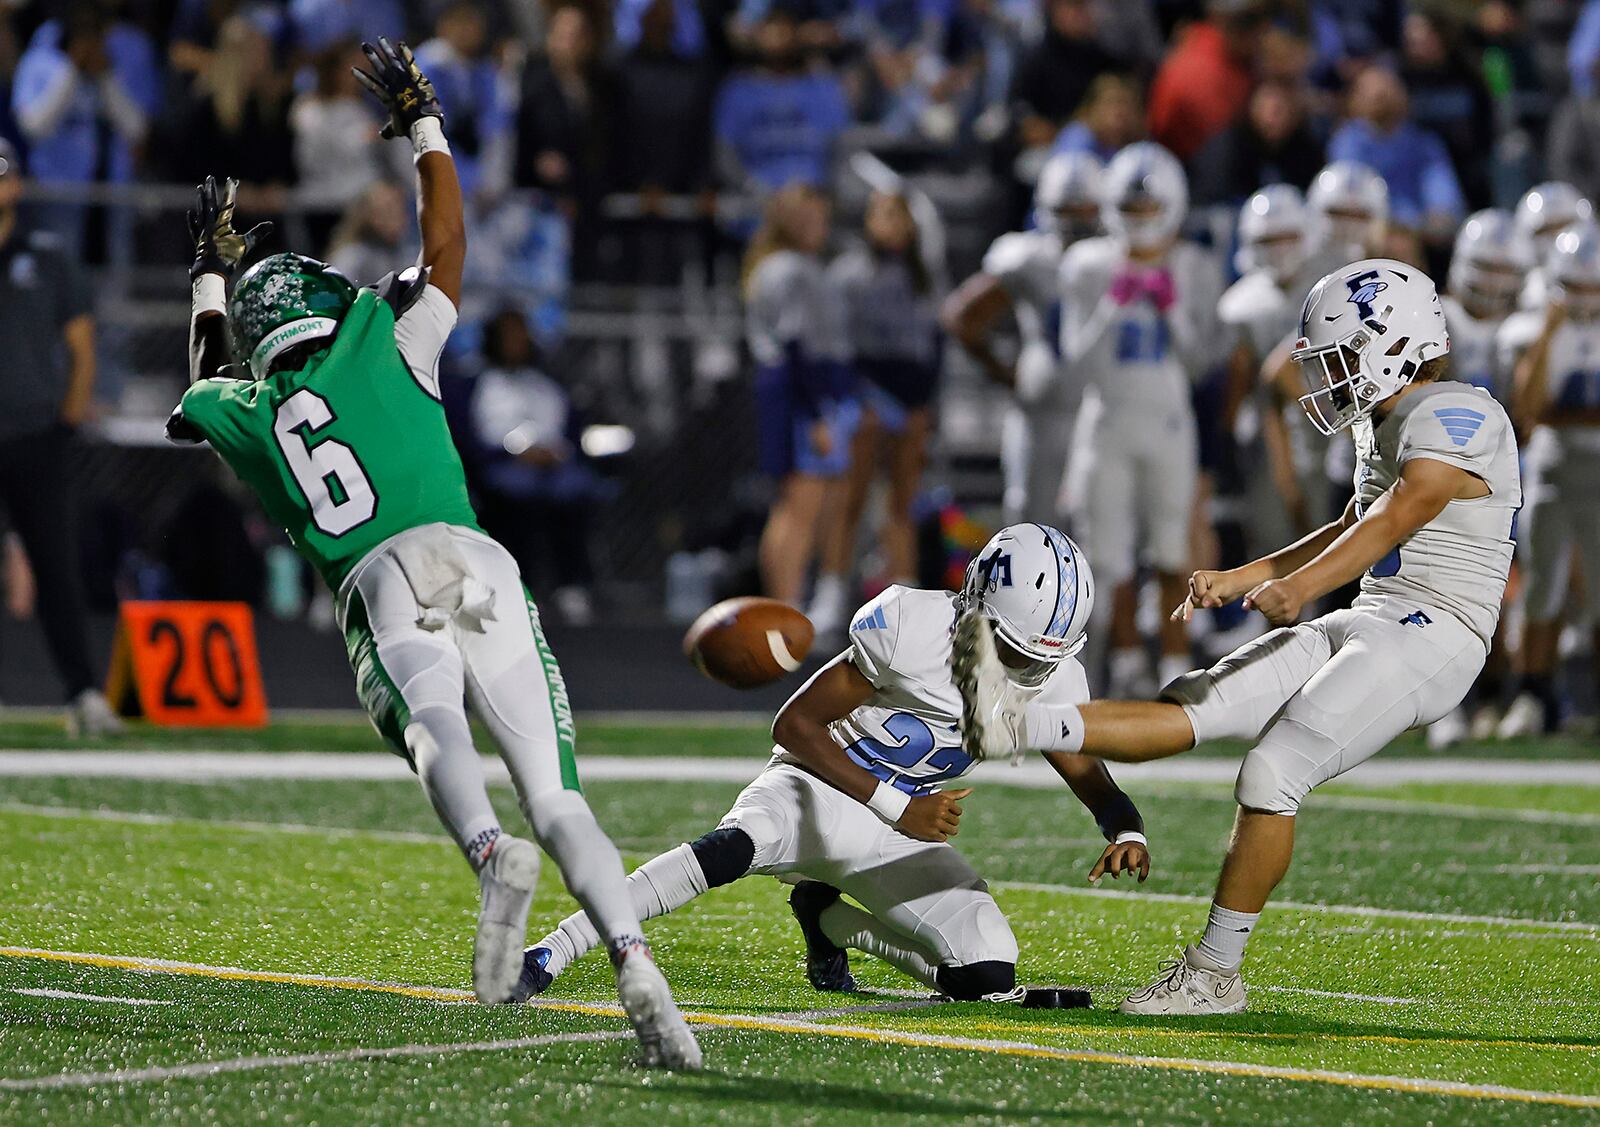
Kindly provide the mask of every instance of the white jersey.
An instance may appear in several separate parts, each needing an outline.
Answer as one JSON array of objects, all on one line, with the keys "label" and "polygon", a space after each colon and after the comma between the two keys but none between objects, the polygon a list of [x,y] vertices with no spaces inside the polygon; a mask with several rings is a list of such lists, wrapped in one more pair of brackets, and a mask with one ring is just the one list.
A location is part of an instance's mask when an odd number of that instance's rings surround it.
[{"label": "white jersey", "polygon": [[1034,402],[1053,386],[1059,389],[1065,377],[1060,355],[1059,336],[1060,309],[1056,279],[1064,249],[1060,236],[1054,232],[1039,230],[1007,233],[995,240],[983,258],[981,271],[997,280],[1012,302],[1021,341],[1017,364],[1017,395],[1024,402]]},{"label": "white jersey", "polygon": [[785,249],[769,255],[757,264],[749,280],[746,310],[746,333],[752,355],[759,365],[772,365],[782,361],[786,345],[797,342],[809,358],[848,360],[846,318],[842,299],[818,258]]},{"label": "white jersey", "polygon": [[1403,465],[1414,458],[1435,460],[1464,469],[1483,480],[1491,491],[1485,497],[1450,501],[1443,511],[1365,573],[1356,607],[1387,597],[1420,601],[1454,616],[1489,645],[1495,630],[1513,552],[1513,524],[1522,500],[1517,443],[1509,417],[1489,392],[1447,381],[1421,386],[1409,394],[1375,427],[1370,418],[1359,419],[1354,429],[1358,461],[1355,483],[1358,512],[1363,512],[1398,481]]},{"label": "white jersey", "polygon": [[[1548,352],[1547,391],[1553,406],[1572,408],[1600,408],[1600,322],[1579,322],[1568,319],[1556,330]],[[1550,426],[1540,424],[1531,435],[1528,454],[1531,462],[1553,462],[1567,457],[1589,461],[1600,460],[1600,427],[1583,425]],[[1538,338],[1544,323],[1543,312],[1524,311],[1507,318],[1498,337],[1500,361],[1506,371],[1513,372],[1517,357]]]},{"label": "white jersey", "polygon": [[1229,345],[1242,341],[1248,345],[1256,357],[1264,358],[1288,336],[1297,335],[1299,311],[1304,295],[1292,296],[1266,270],[1253,270],[1237,279],[1223,294],[1218,304],[1217,319],[1223,328]]},{"label": "white jersey", "polygon": [[[855,763],[879,778],[915,796],[930,793],[971,771],[974,761],[961,750],[962,699],[951,673],[952,636],[956,613],[954,593],[893,585],[858,610],[850,630],[849,659],[877,690],[866,702],[830,726],[830,733]],[[1065,658],[1035,692],[1036,698],[1053,703],[1084,703],[1090,698],[1084,670],[1074,658]],[[780,748],[777,759],[800,765]]]},{"label": "white jersey", "polygon": [[1062,305],[1061,348],[1070,372],[1079,373],[1087,386],[1110,410],[1148,410],[1154,405],[1188,403],[1191,384],[1225,353],[1214,320],[1221,292],[1221,272],[1215,261],[1195,245],[1181,241],[1171,248],[1165,263],[1173,278],[1177,301],[1164,315],[1143,299],[1119,308],[1107,295],[1113,278],[1128,259],[1125,246],[1110,236],[1080,240],[1065,253],[1059,276]]},{"label": "white jersey", "polygon": [[1503,366],[1497,340],[1504,319],[1479,319],[1469,313],[1457,298],[1447,294],[1440,297],[1450,339],[1450,368],[1454,380],[1487,390],[1504,406],[1510,403],[1510,382],[1507,374],[1508,369]]}]

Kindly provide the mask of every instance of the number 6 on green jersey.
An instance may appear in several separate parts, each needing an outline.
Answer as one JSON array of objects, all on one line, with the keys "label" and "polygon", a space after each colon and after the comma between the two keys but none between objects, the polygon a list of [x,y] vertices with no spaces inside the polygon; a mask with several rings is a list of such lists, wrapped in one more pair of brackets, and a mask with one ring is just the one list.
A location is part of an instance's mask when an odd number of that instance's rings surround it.
[{"label": "number 6 on green jersey", "polygon": [[329,536],[339,537],[373,518],[378,498],[360,461],[351,447],[330,437],[317,441],[315,435],[337,419],[324,397],[304,387],[288,397],[277,410],[273,428],[275,439],[295,480],[304,494],[316,528]]}]

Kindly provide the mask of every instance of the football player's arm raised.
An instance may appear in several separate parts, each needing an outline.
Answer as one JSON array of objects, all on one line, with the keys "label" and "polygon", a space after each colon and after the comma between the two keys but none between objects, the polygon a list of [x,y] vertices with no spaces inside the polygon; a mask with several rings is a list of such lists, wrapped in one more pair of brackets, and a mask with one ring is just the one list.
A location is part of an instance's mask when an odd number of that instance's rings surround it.
[{"label": "football player's arm raised", "polygon": [[986,272],[979,272],[970,277],[945,300],[941,312],[942,325],[991,380],[1003,386],[1014,387],[1016,382],[1015,366],[1002,361],[995,351],[992,342],[992,332],[997,323],[1013,311],[1012,301],[1000,279]]},{"label": "football player's arm raised", "polygon": [[429,282],[459,308],[467,242],[462,195],[454,163],[443,130],[444,115],[431,82],[420,71],[408,46],[401,42],[397,47],[381,37],[376,45],[365,42],[362,46],[371,67],[370,73],[355,67],[355,75],[382,104],[390,115],[381,132],[385,138],[407,137],[413,145],[418,182],[418,214],[422,248],[418,264],[427,269]]},{"label": "football player's arm raised", "polygon": [[1109,843],[1087,876],[1093,884],[1108,873],[1118,880],[1123,872],[1137,873],[1139,882],[1146,881],[1150,867],[1150,858],[1141,815],[1130,798],[1116,783],[1102,760],[1081,754],[1046,751],[1043,755],[1092,815]]},{"label": "football player's arm raised", "polygon": [[852,761],[829,733],[829,726],[866,702],[876,692],[872,683],[844,653],[819,671],[779,710],[772,728],[773,739],[806,768],[842,792],[872,809],[878,816],[908,836],[938,843],[956,834],[961,809],[957,802],[971,791],[964,789],[912,797],[887,785]]}]

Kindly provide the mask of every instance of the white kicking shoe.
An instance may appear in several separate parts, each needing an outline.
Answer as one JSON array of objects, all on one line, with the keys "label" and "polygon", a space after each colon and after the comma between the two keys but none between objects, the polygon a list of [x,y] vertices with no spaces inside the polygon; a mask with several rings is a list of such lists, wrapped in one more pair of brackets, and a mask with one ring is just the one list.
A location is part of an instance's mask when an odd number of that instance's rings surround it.
[{"label": "white kicking shoe", "polygon": [[73,738],[96,738],[124,734],[125,724],[115,713],[106,697],[98,690],[92,688],[81,691],[69,705],[66,720],[68,735]]},{"label": "white kicking shoe", "polygon": [[1544,731],[1544,710],[1542,702],[1531,693],[1520,693],[1512,703],[1501,720],[1495,734],[1498,739],[1509,740],[1541,735]]},{"label": "white kicking shoe", "polygon": [[1214,966],[1193,946],[1187,946],[1179,958],[1163,964],[1161,977],[1122,1001],[1120,1012],[1128,1014],[1195,1015],[1238,1013],[1246,1010],[1246,991],[1237,970],[1230,971]]},{"label": "white kicking shoe", "polygon": [[478,876],[482,898],[473,955],[473,987],[480,1003],[497,1004],[511,1001],[523,969],[523,951],[527,919],[540,868],[540,854],[534,843],[502,833],[494,844],[490,857]]},{"label": "white kicking shoe", "polygon": [[655,964],[648,946],[641,940],[624,949],[617,963],[616,974],[619,997],[639,1040],[642,1052],[641,1063],[646,1067],[682,1071],[699,1071],[703,1066],[702,1052],[695,1038],[674,1002],[668,983]]},{"label": "white kicking shoe", "polygon": [[1495,739],[1498,728],[1503,716],[1499,707],[1491,703],[1486,703],[1481,705],[1473,712],[1470,725],[1470,738],[1475,742],[1485,742]]},{"label": "white kicking shoe", "polygon": [[1008,676],[998,654],[990,622],[977,610],[967,610],[957,621],[952,652],[953,676],[963,701],[962,744],[966,754],[976,759],[1017,759],[1023,754],[1023,697]]},{"label": "white kicking shoe", "polygon": [[1430,750],[1440,751],[1448,749],[1464,742],[1470,733],[1470,728],[1464,709],[1459,707],[1427,726],[1426,743]]}]

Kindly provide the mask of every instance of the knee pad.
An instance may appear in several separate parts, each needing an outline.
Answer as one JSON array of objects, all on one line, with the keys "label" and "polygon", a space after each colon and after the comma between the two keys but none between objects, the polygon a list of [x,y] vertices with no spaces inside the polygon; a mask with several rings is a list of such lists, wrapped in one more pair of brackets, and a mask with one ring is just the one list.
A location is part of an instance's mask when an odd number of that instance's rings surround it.
[{"label": "knee pad", "polygon": [[719,827],[696,840],[689,845],[704,874],[708,889],[731,883],[747,874],[753,861],[755,847],[752,839],[744,830],[737,827]]},{"label": "knee pad", "polygon": [[1238,805],[1249,810],[1268,814],[1295,815],[1311,786],[1310,779],[1295,778],[1281,767],[1288,759],[1267,743],[1252,748],[1246,757],[1237,777],[1234,795]]},{"label": "knee pad", "polygon": [[936,980],[941,991],[956,1001],[996,1000],[1015,991],[1015,964],[1001,961],[982,961],[959,966],[943,965],[936,970]]}]

